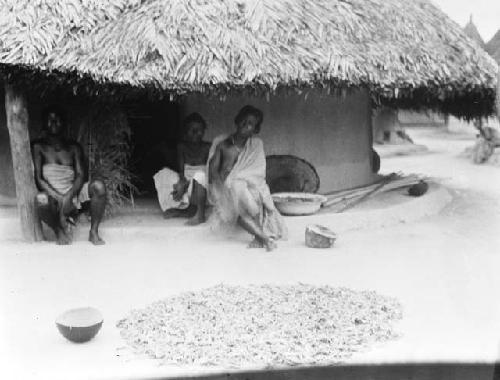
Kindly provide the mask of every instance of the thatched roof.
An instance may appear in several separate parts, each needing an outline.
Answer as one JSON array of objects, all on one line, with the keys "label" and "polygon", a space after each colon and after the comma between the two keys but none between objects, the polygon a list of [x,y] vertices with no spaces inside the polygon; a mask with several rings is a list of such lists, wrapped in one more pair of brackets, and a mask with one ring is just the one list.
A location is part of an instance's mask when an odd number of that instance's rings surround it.
[{"label": "thatched roof", "polygon": [[471,15],[468,23],[467,24],[464,28],[464,30],[465,34],[478,43],[478,45],[484,49],[485,47],[485,43],[478,30],[474,22],[473,21],[472,15]]},{"label": "thatched roof", "polygon": [[[108,2],[93,0],[0,0],[0,34],[5,42],[0,42],[0,63],[16,66],[25,65],[35,68],[89,78],[98,83],[113,83],[149,88],[180,94],[191,91],[206,91],[223,92],[230,88],[239,89],[246,88],[272,90],[282,87],[295,88],[314,85],[326,87],[365,86],[386,99],[416,100],[418,104],[450,101],[459,97],[478,103],[480,99],[492,104],[497,66],[491,58],[466,36],[459,26],[428,0],[279,0],[112,0]],[[489,109],[483,105],[480,114]]]},{"label": "thatched roof", "polygon": [[4,64],[42,66],[44,61],[53,54],[55,48],[78,39],[94,30],[108,20],[115,20],[127,9],[140,5],[142,0],[108,0],[104,1],[92,0],[0,0],[0,62]]},{"label": "thatched roof", "polygon": [[489,42],[486,45],[486,51],[495,59],[498,64],[500,64],[500,29],[499,29]]}]

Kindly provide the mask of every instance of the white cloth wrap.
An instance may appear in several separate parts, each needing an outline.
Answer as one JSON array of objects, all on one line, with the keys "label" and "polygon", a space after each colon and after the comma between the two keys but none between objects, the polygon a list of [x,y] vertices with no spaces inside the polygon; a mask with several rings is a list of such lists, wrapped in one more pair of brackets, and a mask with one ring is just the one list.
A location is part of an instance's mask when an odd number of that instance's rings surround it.
[{"label": "white cloth wrap", "polygon": [[[64,194],[70,190],[73,185],[75,178],[75,173],[73,167],[65,165],[55,164],[51,163],[42,165],[42,176],[55,190],[61,194]],[[76,208],[80,209],[82,203],[90,200],[88,186],[88,182],[83,184],[83,185],[78,195],[73,198],[73,203]]]},{"label": "white cloth wrap", "polygon": [[206,184],[205,165],[191,166],[193,165],[185,165],[184,170],[184,176],[189,182],[189,186],[187,192],[185,193],[180,201],[175,201],[172,194],[175,184],[178,183],[180,177],[178,173],[168,168],[164,168],[157,172],[153,177],[158,196],[158,200],[162,211],[173,208],[184,209],[189,206],[189,201],[193,187],[193,180],[196,180],[197,183],[206,188]]},{"label": "white cloth wrap", "polygon": [[[210,222],[216,228],[235,224],[239,216],[248,214],[257,219],[266,234],[277,239],[286,239],[288,232],[282,216],[275,207],[269,188],[266,182],[266,159],[262,140],[256,137],[248,139],[236,162],[222,185],[213,183],[208,186],[208,195],[210,203],[214,205],[215,211]],[[227,138],[227,135],[221,135],[214,139],[209,155],[209,162],[215,153],[217,145]]]}]

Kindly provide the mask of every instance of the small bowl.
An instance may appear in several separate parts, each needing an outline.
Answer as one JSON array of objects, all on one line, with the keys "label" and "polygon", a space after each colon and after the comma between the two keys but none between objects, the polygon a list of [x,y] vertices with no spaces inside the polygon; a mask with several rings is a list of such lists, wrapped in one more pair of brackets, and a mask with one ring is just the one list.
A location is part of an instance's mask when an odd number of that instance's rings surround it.
[{"label": "small bowl", "polygon": [[310,215],[315,213],[320,209],[322,204],[327,201],[326,197],[322,195],[310,193],[305,193],[294,192],[290,193],[276,193],[272,195],[276,207],[282,214],[295,216],[302,215]]},{"label": "small bowl", "polygon": [[103,318],[101,313],[97,309],[89,307],[81,308],[68,310],[59,316],[56,320],[56,325],[61,334],[70,341],[77,343],[81,343],[89,341],[94,338],[101,328],[103,323]]}]

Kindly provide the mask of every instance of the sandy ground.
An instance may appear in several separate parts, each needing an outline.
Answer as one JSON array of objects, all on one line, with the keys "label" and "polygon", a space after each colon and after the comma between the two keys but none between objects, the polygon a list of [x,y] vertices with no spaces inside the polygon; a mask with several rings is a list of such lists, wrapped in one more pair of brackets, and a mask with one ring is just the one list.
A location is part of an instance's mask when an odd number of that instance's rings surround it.
[{"label": "sandy ground", "polygon": [[[312,250],[305,248],[301,238],[293,237],[272,254],[245,249],[246,236],[239,235],[229,239],[209,235],[203,227],[189,229],[173,224],[162,232],[148,233],[145,228],[131,229],[129,234],[104,235],[109,243],[104,247],[94,247],[82,240],[69,247],[59,247],[47,242],[34,245],[24,244],[13,239],[0,241],[0,299],[2,306],[0,317],[0,378],[74,379],[109,378],[196,373],[198,368],[159,367],[148,359],[134,358],[121,348],[124,344],[114,324],[131,309],[141,307],[169,295],[219,284],[291,283],[302,282],[373,290],[399,299],[404,306],[404,318],[397,328],[401,335],[400,339],[374,347],[351,358],[352,363],[433,362],[439,361],[492,362],[500,357],[500,278],[497,274],[500,263],[498,228],[500,224],[500,168],[492,165],[477,166],[457,155],[473,143],[474,131],[458,128],[449,132],[432,129],[409,130],[412,139],[430,149],[426,154],[388,158],[382,161],[382,172],[400,171],[426,174],[434,177],[453,192],[453,201],[438,215],[385,228],[370,228],[342,232],[334,250]],[[81,306],[92,306],[102,310],[105,325],[93,341],[80,345],[71,344],[59,335],[54,324],[55,317],[64,310]]]}]

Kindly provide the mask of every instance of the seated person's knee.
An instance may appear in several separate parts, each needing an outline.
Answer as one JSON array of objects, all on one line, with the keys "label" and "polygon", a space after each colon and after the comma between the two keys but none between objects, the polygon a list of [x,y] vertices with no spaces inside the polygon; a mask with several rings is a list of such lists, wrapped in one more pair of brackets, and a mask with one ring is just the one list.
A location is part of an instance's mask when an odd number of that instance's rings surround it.
[{"label": "seated person's knee", "polygon": [[193,179],[195,181],[200,185],[203,187],[205,187],[206,181],[206,176],[204,172],[199,171],[194,174]]},{"label": "seated person's knee", "polygon": [[237,197],[238,207],[241,212],[252,217],[252,218],[256,216],[260,213],[260,208],[258,203],[255,198],[255,194],[252,193],[245,182],[237,180],[233,182],[232,186],[232,190]]},{"label": "seated person's knee", "polygon": [[49,203],[49,198],[47,194],[45,193],[38,193],[35,197],[35,201],[38,206],[47,206]]},{"label": "seated person's knee", "polygon": [[89,188],[89,192],[91,196],[95,195],[98,196],[102,196],[106,194],[106,188],[104,182],[100,180],[95,180],[90,183]]}]

